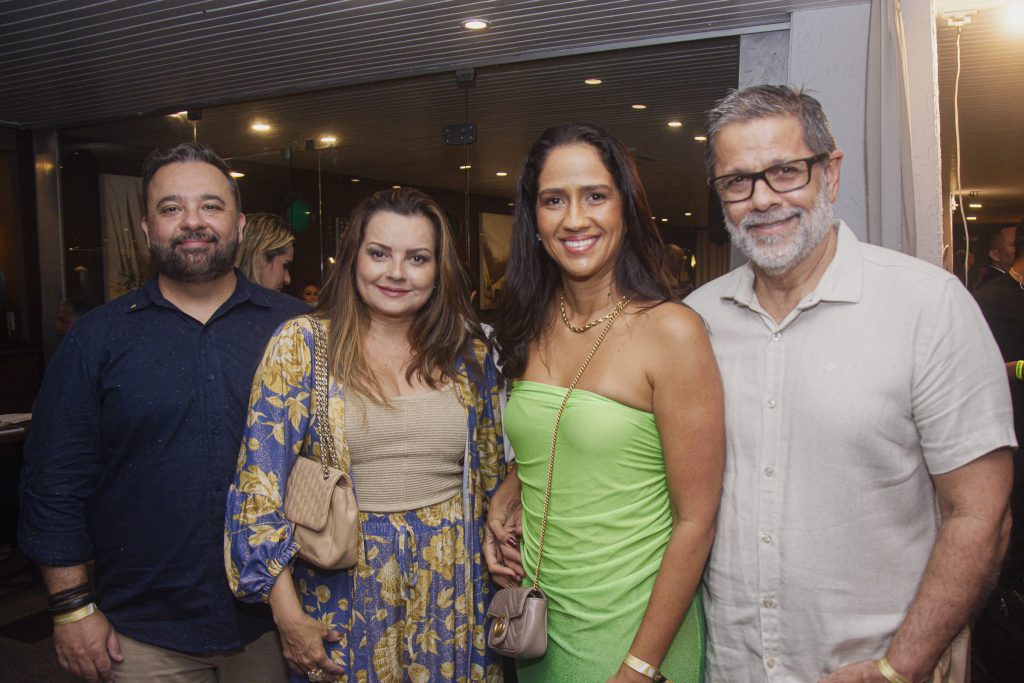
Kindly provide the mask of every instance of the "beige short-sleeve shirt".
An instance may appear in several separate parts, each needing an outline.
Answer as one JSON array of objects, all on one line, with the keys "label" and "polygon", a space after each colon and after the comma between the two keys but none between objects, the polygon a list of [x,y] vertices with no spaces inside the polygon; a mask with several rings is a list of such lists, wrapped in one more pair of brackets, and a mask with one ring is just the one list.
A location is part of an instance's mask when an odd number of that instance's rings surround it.
[{"label": "beige short-sleeve shirt", "polygon": [[753,290],[754,272],[748,264],[702,287],[686,300],[707,322],[724,383],[727,442],[724,488],[717,535],[705,577],[709,681],[736,683],[760,681],[811,682],[842,665],[883,655],[915,594],[936,537],[939,521],[931,475],[948,472],[998,448],[1015,444],[1007,380],[999,352],[974,301],[958,280],[939,268],[897,252],[858,242],[848,226],[839,221],[836,255],[815,289],[779,325],[762,309]]}]

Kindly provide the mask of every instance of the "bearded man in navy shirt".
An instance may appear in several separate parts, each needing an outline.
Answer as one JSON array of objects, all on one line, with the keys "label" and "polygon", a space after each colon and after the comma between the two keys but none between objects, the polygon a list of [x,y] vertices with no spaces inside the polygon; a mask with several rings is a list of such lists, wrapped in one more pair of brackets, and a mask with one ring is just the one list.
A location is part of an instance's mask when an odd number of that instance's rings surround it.
[{"label": "bearded man in navy shirt", "polygon": [[[227,485],[232,477],[245,418],[251,380],[267,340],[282,321],[309,310],[301,301],[257,286],[232,267],[244,227],[238,188],[224,161],[203,145],[187,143],[149,155],[142,171],[146,212],[142,221],[157,274],[138,289],[85,315],[64,340],[49,366],[36,406],[22,477],[20,543],[25,553],[39,563],[54,617],[54,641],[61,667],[88,680],[187,680],[283,681],[287,673],[268,610],[236,601],[230,593],[223,568],[223,525]],[[94,561],[92,588],[86,571],[89,560]]]}]

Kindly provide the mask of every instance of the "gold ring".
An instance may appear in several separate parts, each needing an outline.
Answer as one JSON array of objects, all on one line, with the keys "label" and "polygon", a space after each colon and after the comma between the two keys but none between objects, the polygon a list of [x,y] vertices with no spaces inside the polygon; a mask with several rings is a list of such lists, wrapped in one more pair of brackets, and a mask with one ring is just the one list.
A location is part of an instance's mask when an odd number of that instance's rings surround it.
[{"label": "gold ring", "polygon": [[309,681],[316,683],[324,680],[323,676],[324,674],[322,667],[318,666],[307,672],[307,677]]}]

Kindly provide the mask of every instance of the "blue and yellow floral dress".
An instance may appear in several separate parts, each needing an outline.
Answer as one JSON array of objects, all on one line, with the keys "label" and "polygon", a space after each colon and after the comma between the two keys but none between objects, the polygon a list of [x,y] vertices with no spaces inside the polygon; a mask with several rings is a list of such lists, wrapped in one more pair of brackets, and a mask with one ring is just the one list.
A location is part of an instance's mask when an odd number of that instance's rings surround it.
[{"label": "blue and yellow floral dress", "polygon": [[[307,317],[287,321],[270,340],[253,383],[249,412],[235,478],[229,490],[226,516],[225,561],[229,582],[237,598],[250,602],[265,601],[283,567],[292,564],[297,593],[306,613],[337,630],[342,637],[338,643],[325,643],[329,656],[347,672],[340,680],[353,682],[502,681],[500,659],[485,648],[485,613],[493,589],[481,553],[487,498],[498,486],[506,470],[502,453],[497,372],[484,344],[476,340],[471,351],[483,372],[481,376],[461,359],[454,382],[466,412],[468,438],[461,496],[416,510],[381,514],[360,512],[360,555],[353,569],[330,572],[311,566],[296,556],[299,549],[283,511],[285,485],[294,460],[317,444],[315,409],[311,406],[313,337]],[[338,449],[347,448],[344,432],[345,388],[332,376],[329,391],[331,426]],[[305,677],[293,674],[292,681],[304,681]]]}]

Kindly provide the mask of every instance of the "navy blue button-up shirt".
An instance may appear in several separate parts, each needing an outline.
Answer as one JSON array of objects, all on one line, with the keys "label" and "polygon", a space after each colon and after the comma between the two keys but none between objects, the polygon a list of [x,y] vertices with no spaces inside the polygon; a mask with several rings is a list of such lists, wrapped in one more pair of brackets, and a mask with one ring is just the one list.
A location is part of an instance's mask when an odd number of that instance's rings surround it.
[{"label": "navy blue button-up shirt", "polygon": [[93,559],[97,602],[117,631],[146,643],[190,653],[206,653],[238,647],[273,627],[267,607],[238,604],[229,591],[224,570],[223,529],[227,487],[234,474],[252,378],[269,337],[285,319],[310,311],[303,302],[253,284],[236,270],[237,284],[233,293],[204,325],[181,311],[161,295],[156,280],[84,316],[61,343],[48,368],[35,409],[22,472],[20,543],[26,554],[44,565],[71,566]]}]

